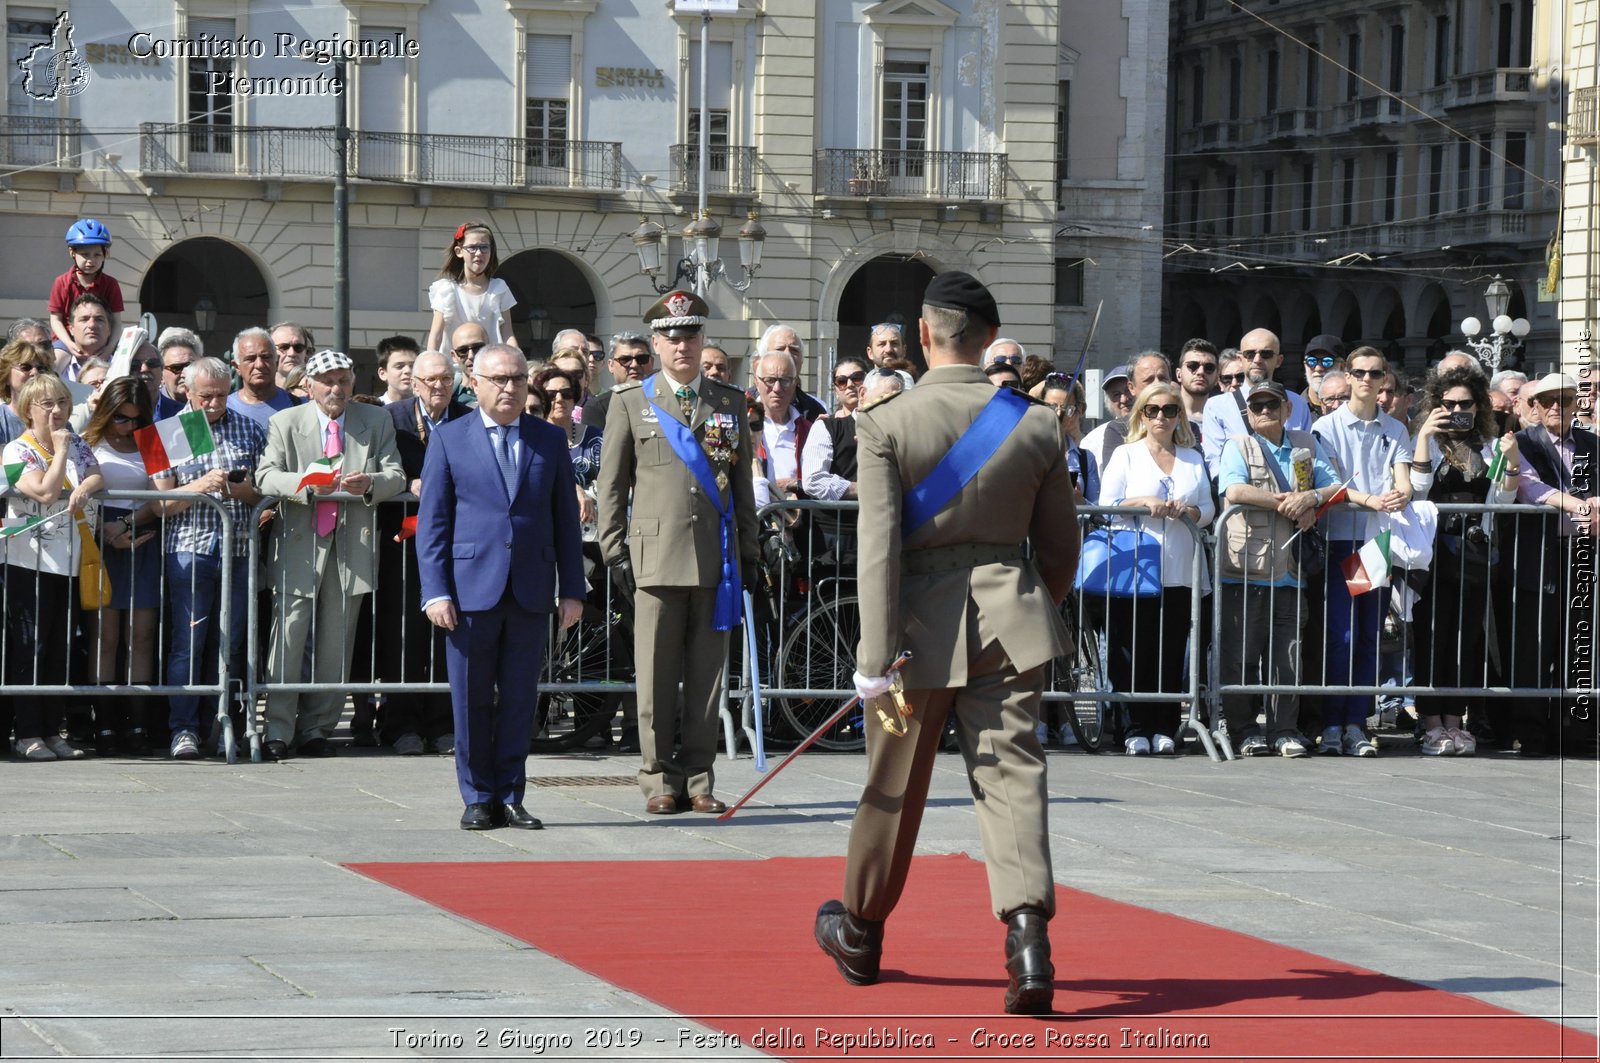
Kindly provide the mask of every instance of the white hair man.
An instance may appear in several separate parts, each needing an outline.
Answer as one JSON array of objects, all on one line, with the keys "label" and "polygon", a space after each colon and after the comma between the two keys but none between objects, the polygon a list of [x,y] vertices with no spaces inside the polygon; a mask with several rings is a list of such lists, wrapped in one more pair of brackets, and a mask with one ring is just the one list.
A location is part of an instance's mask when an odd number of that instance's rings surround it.
[{"label": "white hair man", "polygon": [[794,400],[804,418],[809,421],[827,415],[827,408],[820,400],[806,392],[803,385],[805,346],[797,331],[789,325],[779,323],[768,327],[763,333],[751,361],[752,378],[756,377],[760,359],[768,354],[781,353],[789,355],[793,362],[796,381]]}]

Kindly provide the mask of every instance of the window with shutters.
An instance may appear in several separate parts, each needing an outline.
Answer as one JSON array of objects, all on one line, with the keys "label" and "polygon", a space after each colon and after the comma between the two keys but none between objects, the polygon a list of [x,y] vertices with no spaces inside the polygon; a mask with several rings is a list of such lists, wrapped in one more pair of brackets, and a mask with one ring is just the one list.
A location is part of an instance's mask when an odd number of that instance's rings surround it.
[{"label": "window with shutters", "polygon": [[572,44],[570,36],[530,34],[527,39],[524,119],[525,163],[531,172],[538,169],[566,169],[570,136],[569,115],[572,75]]}]

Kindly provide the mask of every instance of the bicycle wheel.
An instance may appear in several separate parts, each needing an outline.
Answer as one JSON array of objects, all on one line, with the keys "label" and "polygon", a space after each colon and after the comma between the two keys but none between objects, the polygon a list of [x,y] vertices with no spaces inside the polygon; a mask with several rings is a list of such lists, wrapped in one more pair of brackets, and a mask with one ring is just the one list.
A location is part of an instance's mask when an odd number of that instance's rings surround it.
[{"label": "bicycle wheel", "polygon": [[[854,659],[860,632],[860,615],[856,597],[842,596],[826,601],[810,612],[785,638],[779,657],[776,685],[782,688],[820,690],[850,689],[853,685]],[[798,740],[806,738],[837,710],[842,699],[829,695],[804,695],[775,698],[775,715],[785,720]],[[850,713],[818,738],[816,744],[829,750],[858,751],[865,748],[864,720],[861,710]]]},{"label": "bicycle wheel", "polygon": [[[626,655],[626,630],[616,617],[603,617],[600,610],[595,610],[567,632],[557,632],[548,651],[544,678],[547,683],[583,683],[623,677],[629,673]],[[584,743],[610,726],[624,695],[620,692],[594,691],[542,691],[539,696],[530,753],[564,752],[583,747]]]},{"label": "bicycle wheel", "polygon": [[[1092,626],[1079,623],[1069,597],[1065,609],[1072,653],[1072,659],[1063,658],[1057,661],[1057,674],[1065,680],[1065,691],[1073,693],[1099,693],[1107,689],[1098,633]],[[1096,754],[1112,743],[1114,727],[1111,714],[1116,710],[1109,703],[1090,700],[1064,702],[1068,724],[1077,743],[1087,753]]]}]

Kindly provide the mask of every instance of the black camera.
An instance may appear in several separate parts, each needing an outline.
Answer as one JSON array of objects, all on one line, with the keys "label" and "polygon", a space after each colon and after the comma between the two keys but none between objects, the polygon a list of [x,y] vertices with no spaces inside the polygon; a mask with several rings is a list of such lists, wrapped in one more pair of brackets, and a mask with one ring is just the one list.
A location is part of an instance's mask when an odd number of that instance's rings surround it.
[{"label": "black camera", "polygon": [[248,474],[248,470],[238,469],[228,471],[227,479],[230,483],[241,483],[245,481]]}]

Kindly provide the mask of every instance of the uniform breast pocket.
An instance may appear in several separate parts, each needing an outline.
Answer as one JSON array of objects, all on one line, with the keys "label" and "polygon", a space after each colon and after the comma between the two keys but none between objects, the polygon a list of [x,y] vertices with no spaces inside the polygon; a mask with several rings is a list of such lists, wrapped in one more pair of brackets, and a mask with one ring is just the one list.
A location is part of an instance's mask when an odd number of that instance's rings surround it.
[{"label": "uniform breast pocket", "polygon": [[671,460],[672,454],[666,439],[656,432],[649,432],[637,439],[638,464],[642,466],[658,466],[666,464]]}]

